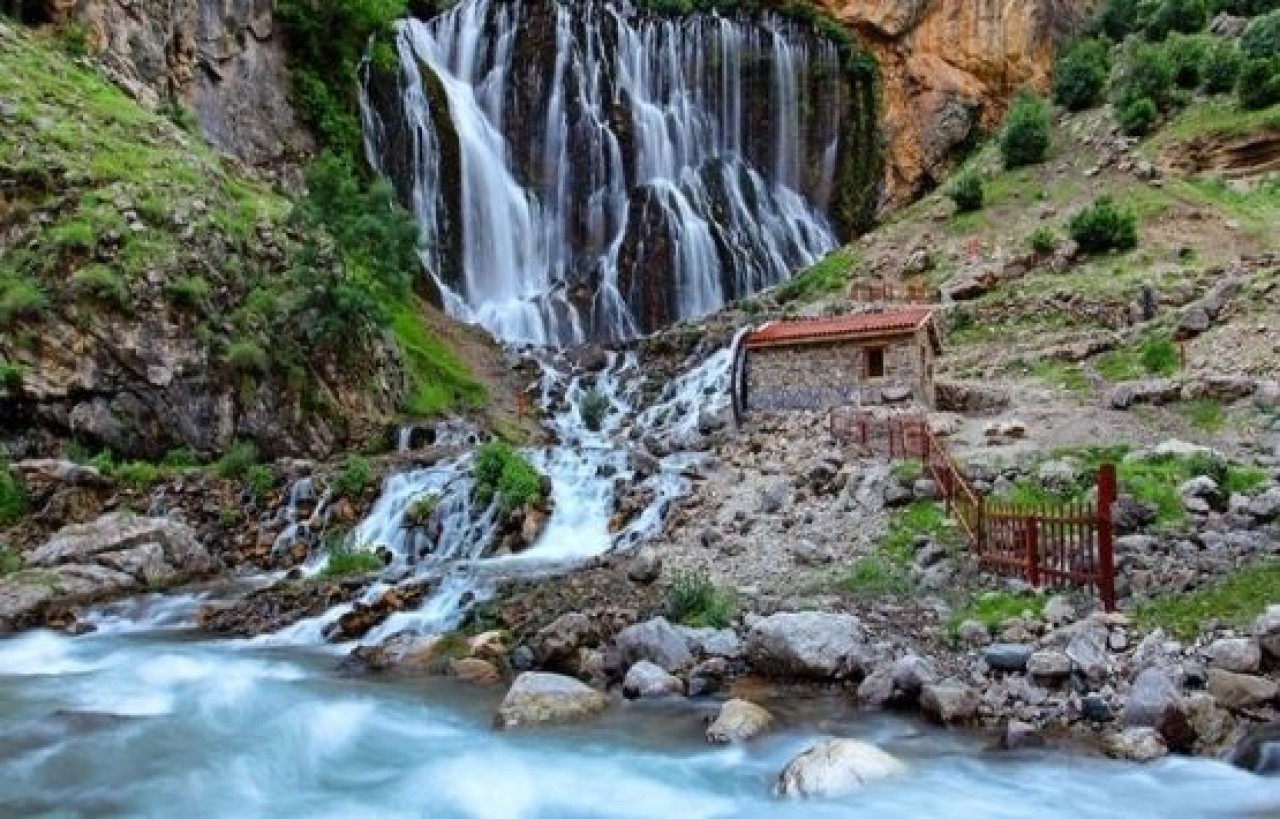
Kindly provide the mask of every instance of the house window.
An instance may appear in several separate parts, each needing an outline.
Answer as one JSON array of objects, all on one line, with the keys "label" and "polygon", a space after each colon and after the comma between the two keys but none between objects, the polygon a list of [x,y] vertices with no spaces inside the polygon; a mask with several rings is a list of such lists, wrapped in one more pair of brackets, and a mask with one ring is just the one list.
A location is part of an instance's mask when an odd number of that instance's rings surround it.
[{"label": "house window", "polygon": [[885,352],[884,348],[868,348],[865,353],[866,357],[866,376],[869,378],[880,378],[885,376]]}]

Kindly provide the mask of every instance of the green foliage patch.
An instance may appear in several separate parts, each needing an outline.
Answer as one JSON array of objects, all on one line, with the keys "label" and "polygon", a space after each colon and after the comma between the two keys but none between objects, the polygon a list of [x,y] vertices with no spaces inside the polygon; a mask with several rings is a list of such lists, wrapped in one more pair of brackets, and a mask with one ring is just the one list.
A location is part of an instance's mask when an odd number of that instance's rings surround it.
[{"label": "green foliage patch", "polygon": [[1101,101],[1110,73],[1110,46],[1104,40],[1085,38],[1076,41],[1062,54],[1055,67],[1053,85],[1054,100],[1068,110],[1079,111],[1094,107]]},{"label": "green foliage patch", "polygon": [[797,275],[777,288],[776,297],[780,303],[811,300],[840,291],[846,286],[853,268],[858,260],[854,249],[843,247],[834,251],[813,266]]},{"label": "green foliage patch", "polygon": [[355,544],[347,536],[331,538],[325,547],[326,561],[320,573],[321,578],[332,579],[373,573],[383,568],[383,561],[372,549]]},{"label": "green foliage patch", "polygon": [[1273,560],[1236,570],[1230,575],[1192,592],[1163,595],[1137,605],[1134,614],[1139,625],[1146,629],[1161,627],[1179,639],[1193,640],[1209,622],[1217,622],[1223,626],[1244,629],[1276,599],[1276,590],[1280,588],[1280,561]]},{"label": "green foliage patch", "polygon": [[475,480],[475,495],[477,502],[486,505],[496,498],[503,509],[508,511],[535,503],[542,495],[542,477],[526,458],[508,444],[501,441],[494,441],[481,446],[476,452],[473,473]]},{"label": "green foliage patch", "polygon": [[0,456],[0,524],[12,524],[24,517],[28,510],[29,502],[25,488],[19,478],[12,473],[8,460]]},{"label": "green foliage patch", "polygon": [[731,589],[717,587],[707,574],[702,572],[686,572],[675,575],[665,592],[668,615],[677,623],[694,628],[728,628],[737,616],[738,604],[736,593]]},{"label": "green foliage patch", "polygon": [[1071,218],[1068,224],[1068,230],[1073,240],[1077,242],[1081,250],[1087,253],[1100,253],[1109,250],[1130,250],[1137,246],[1138,241],[1135,215],[1131,210],[1117,206],[1109,196],[1103,196]]},{"label": "green foliage patch", "polygon": [[948,188],[946,192],[948,197],[954,202],[958,213],[966,213],[978,211],[983,207],[984,199],[984,192],[983,181],[980,175],[975,172],[966,172],[959,176]]},{"label": "green foliage patch", "polygon": [[1051,136],[1049,107],[1040,98],[1029,92],[1022,92],[1015,99],[1007,118],[1000,140],[1000,149],[1005,168],[1012,169],[1037,164],[1044,160],[1048,152]]}]

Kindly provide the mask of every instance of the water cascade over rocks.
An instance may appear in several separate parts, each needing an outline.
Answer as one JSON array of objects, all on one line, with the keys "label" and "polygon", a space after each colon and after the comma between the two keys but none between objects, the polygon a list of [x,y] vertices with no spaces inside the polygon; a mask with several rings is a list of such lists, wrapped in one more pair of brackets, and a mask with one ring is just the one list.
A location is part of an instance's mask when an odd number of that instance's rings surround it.
[{"label": "water cascade over rocks", "polygon": [[839,45],[817,33],[812,24],[769,14],[659,16],[626,3],[466,0],[430,21],[408,20],[398,28],[398,72],[368,68],[362,96],[367,154],[421,221],[427,240],[421,254],[448,311],[509,341],[552,344],[633,337],[684,318],[704,315],[813,263],[842,237],[862,226],[875,204],[877,171],[873,81],[851,69]]}]

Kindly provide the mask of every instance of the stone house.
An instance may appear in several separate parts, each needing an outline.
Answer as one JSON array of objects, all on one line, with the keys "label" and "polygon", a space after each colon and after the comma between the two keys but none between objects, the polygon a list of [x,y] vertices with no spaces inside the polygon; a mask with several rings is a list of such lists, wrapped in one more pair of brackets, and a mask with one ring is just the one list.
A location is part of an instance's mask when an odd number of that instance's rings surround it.
[{"label": "stone house", "polygon": [[926,407],[934,406],[934,360],[941,352],[941,336],[933,309],[914,307],[830,318],[771,322],[751,332],[741,342],[734,372],[734,404],[739,411],[768,411],[914,403]]}]

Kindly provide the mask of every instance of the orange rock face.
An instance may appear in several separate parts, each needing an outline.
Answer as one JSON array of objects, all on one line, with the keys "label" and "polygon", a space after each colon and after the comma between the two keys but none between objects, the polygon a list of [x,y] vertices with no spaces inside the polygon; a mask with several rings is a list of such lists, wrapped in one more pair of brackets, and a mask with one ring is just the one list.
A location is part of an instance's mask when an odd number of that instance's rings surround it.
[{"label": "orange rock face", "polygon": [[1001,120],[1011,98],[1022,86],[1047,91],[1056,45],[1082,25],[1095,0],[818,0],[818,4],[853,30],[876,57],[881,69],[886,144],[887,190],[892,203],[900,204],[934,186],[943,174],[948,157],[980,129],[994,128]]}]

